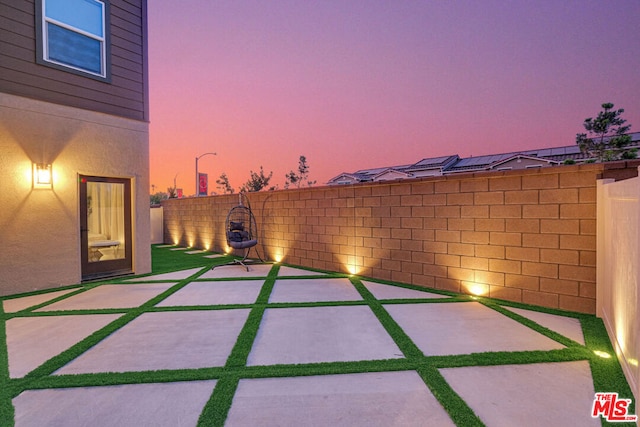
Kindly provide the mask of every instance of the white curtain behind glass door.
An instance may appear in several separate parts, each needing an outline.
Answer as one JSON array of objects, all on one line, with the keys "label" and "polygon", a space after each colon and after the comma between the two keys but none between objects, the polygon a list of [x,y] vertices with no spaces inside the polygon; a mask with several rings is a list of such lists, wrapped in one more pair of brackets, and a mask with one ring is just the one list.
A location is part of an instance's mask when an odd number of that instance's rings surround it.
[{"label": "white curtain behind glass door", "polygon": [[104,258],[111,258],[111,255],[116,258],[122,258],[124,255],[125,233],[124,210],[124,184],[115,183],[87,182],[87,217],[89,246],[96,242],[115,241],[119,242],[119,246],[116,251],[110,251],[114,254],[108,254],[107,248],[102,252],[107,256]]}]

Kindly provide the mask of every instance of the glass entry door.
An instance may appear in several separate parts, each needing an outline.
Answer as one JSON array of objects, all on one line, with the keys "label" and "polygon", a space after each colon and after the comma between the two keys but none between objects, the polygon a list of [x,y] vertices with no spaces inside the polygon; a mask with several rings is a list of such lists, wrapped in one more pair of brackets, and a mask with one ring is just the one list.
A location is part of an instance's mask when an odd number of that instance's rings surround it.
[{"label": "glass entry door", "polygon": [[80,212],[81,236],[82,278],[84,280],[130,273],[132,269],[131,193],[131,181],[127,179],[84,176],[80,176]]}]

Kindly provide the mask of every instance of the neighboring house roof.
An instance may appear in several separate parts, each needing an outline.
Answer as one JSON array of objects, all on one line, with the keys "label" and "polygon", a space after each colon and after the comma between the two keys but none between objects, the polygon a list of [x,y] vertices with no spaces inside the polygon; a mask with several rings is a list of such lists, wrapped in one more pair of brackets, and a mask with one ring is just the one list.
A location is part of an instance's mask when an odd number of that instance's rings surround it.
[{"label": "neighboring house roof", "polygon": [[552,160],[530,156],[526,155],[518,154],[503,160],[490,165],[489,168],[494,170],[510,164],[515,161],[520,162],[527,159],[529,164],[524,167],[543,166],[544,164],[549,165],[557,165],[559,162]]},{"label": "neighboring house roof", "polygon": [[359,182],[363,182],[364,177],[356,175],[352,173],[348,173],[344,172],[328,181],[328,184],[346,184]]},{"label": "neighboring house roof", "polygon": [[[328,181],[329,185],[413,178],[425,176],[434,176],[466,172],[497,170],[501,168],[518,168],[545,167],[558,165],[567,160],[572,160],[578,163],[583,163],[594,159],[586,153],[583,153],[578,145],[573,145],[549,148],[545,148],[465,158],[461,158],[457,155],[443,156],[431,158],[425,158],[413,164],[366,169],[361,170],[351,173],[344,172]],[[640,148],[640,132],[631,133],[631,143],[628,148]]]},{"label": "neighboring house roof", "polygon": [[388,170],[403,170],[412,165],[402,165],[398,166],[387,166],[379,168],[367,169],[360,170],[355,172],[354,174],[357,175],[369,177],[372,177],[377,175]]},{"label": "neighboring house roof", "polygon": [[402,171],[391,168],[387,168],[387,169],[373,176],[372,179],[374,181],[386,181],[400,179],[405,179],[413,177],[413,175]]}]

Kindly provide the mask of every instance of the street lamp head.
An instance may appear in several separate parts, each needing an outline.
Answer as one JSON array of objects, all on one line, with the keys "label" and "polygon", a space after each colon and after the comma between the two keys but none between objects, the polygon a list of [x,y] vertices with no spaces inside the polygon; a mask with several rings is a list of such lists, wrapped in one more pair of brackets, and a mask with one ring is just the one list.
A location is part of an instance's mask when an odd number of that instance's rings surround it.
[{"label": "street lamp head", "polygon": [[207,155],[217,155],[217,153],[213,152],[208,152],[196,157],[195,160],[196,180],[196,197],[200,197],[199,184],[198,161],[201,158]]},{"label": "street lamp head", "polygon": [[217,155],[217,153],[215,152],[208,152],[196,157],[196,161],[197,160],[207,155]]}]

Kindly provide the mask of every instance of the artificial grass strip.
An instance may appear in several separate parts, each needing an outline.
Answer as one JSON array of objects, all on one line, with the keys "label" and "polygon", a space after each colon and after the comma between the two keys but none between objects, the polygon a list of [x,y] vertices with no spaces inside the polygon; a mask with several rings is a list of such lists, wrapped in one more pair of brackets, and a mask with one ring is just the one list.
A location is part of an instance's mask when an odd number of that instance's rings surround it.
[{"label": "artificial grass strip", "polygon": [[368,373],[371,372],[385,372],[414,370],[421,365],[417,362],[406,359],[383,359],[381,360],[349,361],[335,362],[322,362],[302,364],[283,365],[267,365],[247,366],[242,369],[242,378],[252,379],[309,376]]},{"label": "artificial grass strip", "polygon": [[245,366],[254,341],[264,314],[265,308],[264,306],[259,306],[253,308],[249,314],[244,326],[239,335],[229,357],[225,365],[227,367],[241,367]]},{"label": "artificial grass strip", "polygon": [[484,427],[485,425],[480,419],[466,403],[450,386],[446,381],[436,367],[421,367],[416,370],[434,396],[443,407],[457,426],[472,427]]},{"label": "artificial grass strip", "polygon": [[238,337],[230,355],[227,360],[225,367],[236,367],[245,366],[250,352],[262,321],[267,304],[275,283],[279,269],[279,265],[274,265],[271,269],[266,279],[258,296],[256,304],[250,313],[245,324]]},{"label": "artificial grass strip", "polygon": [[221,378],[230,372],[223,367],[209,367],[211,368],[164,370],[90,373],[47,376],[35,379],[11,379],[12,387],[17,388],[24,387],[27,382],[29,390],[42,389],[50,389],[84,387],[109,386],[132,384],[142,384],[176,382],[211,380]]},{"label": "artificial grass strip", "polygon": [[373,283],[377,284],[381,284],[404,289],[413,290],[446,296],[453,297],[463,297],[467,299],[473,298],[469,295],[459,294],[454,292],[441,289],[428,288],[423,286],[403,283],[390,282],[390,281],[372,278],[361,277],[362,280]]},{"label": "artificial grass strip", "polygon": [[589,351],[582,348],[564,348],[566,349],[530,351],[508,352],[489,352],[442,356],[429,356],[424,360],[428,365],[435,366],[439,368],[456,368],[465,367],[527,364],[565,362],[584,360],[589,360]]},{"label": "artificial grass strip", "polygon": [[361,282],[357,277],[351,277],[351,282],[356,288],[385,329],[395,342],[398,347],[407,358],[424,357],[423,353],[384,308],[383,306]]},{"label": "artificial grass strip", "polygon": [[[11,389],[10,384],[8,357],[8,349],[6,345],[0,345],[0,425],[5,426],[13,425],[14,422],[15,412],[12,402],[12,397],[9,391]],[[3,309],[2,301],[0,299],[0,343],[7,343],[6,324],[6,316]]]},{"label": "artificial grass strip", "polygon": [[545,327],[526,317],[505,308],[497,304],[483,300],[481,303],[487,307],[492,309],[512,319],[561,344],[567,347],[578,346],[582,346],[581,344],[570,339],[550,329]]},{"label": "artificial grass strip", "polygon": [[[632,402],[628,409],[628,414],[637,414],[636,409],[637,405],[630,387],[619,363],[614,349],[609,339],[603,320],[595,317],[584,318],[582,322],[585,340],[590,352],[590,357],[589,361],[591,369],[595,392],[618,392],[621,399],[631,399]],[[595,353],[595,351],[602,352],[611,357],[603,357]],[[603,426],[605,422],[603,418]]]},{"label": "artificial grass strip", "polygon": [[189,311],[217,311],[221,310],[242,309],[249,309],[253,308],[253,304],[221,304],[219,305],[190,305],[151,307],[147,308],[145,312],[166,312]]},{"label": "artificial grass strip", "polygon": [[200,415],[197,426],[200,427],[223,427],[232,404],[234,396],[238,386],[240,378],[237,376],[226,376],[218,381],[210,398]]},{"label": "artificial grass strip", "polygon": [[277,279],[277,271],[278,267],[276,266],[272,268],[272,269],[269,275],[265,281],[259,294],[256,300],[256,305],[265,305],[269,303],[269,300]]},{"label": "artificial grass strip", "polygon": [[[8,349],[7,345],[0,345],[0,390],[3,389],[2,385],[8,381],[9,377],[8,353]],[[4,313],[2,301],[0,301],[0,343],[7,343],[6,322],[10,317]]]},{"label": "artificial grass strip", "polygon": [[[217,258],[203,258],[207,253],[197,254],[202,256],[197,256],[186,254],[181,251],[174,251],[164,248],[159,248],[153,245],[151,249],[152,261],[152,274],[158,274],[176,271],[180,269],[185,269],[197,267],[221,265],[229,262],[233,258],[227,255]],[[179,264],[179,268],[175,267]]]},{"label": "artificial grass strip", "polygon": [[71,315],[83,315],[106,314],[125,314],[131,310],[131,308],[106,308],[102,309],[94,308],[96,309],[84,310],[79,309],[69,310],[57,310],[37,312],[31,312],[9,313],[7,316],[7,320],[14,318],[22,318],[45,317],[55,317]]},{"label": "artificial grass strip", "polygon": [[[76,295],[85,291],[92,287],[80,287],[78,288],[74,286],[76,292],[70,292],[66,294],[56,297],[33,306],[28,307],[15,313],[21,315],[25,313],[30,312],[42,308],[59,301],[63,300],[68,297]],[[49,290],[44,292],[40,291],[21,294],[16,298],[21,298],[29,296],[44,295],[53,291]],[[12,297],[5,300],[6,301],[10,300],[15,298]],[[55,290],[63,290],[62,288]]]},{"label": "artificial grass strip", "polygon": [[141,310],[135,310],[121,316],[102,328],[89,335],[66,350],[51,358],[27,374],[24,379],[32,379],[50,375],[84,353],[89,349],[117,330],[121,328],[144,312]]}]

